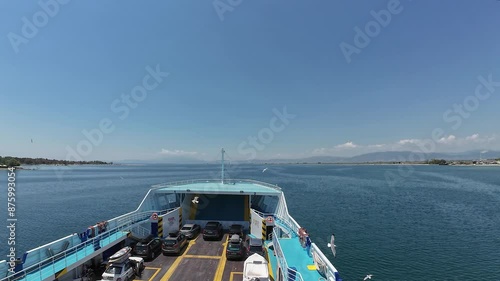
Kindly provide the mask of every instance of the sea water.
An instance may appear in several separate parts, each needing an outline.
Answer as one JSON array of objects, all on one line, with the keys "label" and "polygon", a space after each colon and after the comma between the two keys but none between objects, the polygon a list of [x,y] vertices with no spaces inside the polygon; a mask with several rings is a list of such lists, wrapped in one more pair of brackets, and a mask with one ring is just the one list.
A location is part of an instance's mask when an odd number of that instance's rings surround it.
[{"label": "sea water", "polygon": [[[500,280],[500,167],[428,166],[359,165],[228,165],[226,175],[231,178],[255,179],[279,185],[285,193],[290,214],[309,232],[313,241],[319,246],[340,272],[344,280],[361,280],[368,274],[373,274],[373,280]],[[214,179],[220,166],[205,165],[142,165],[74,166],[61,169],[51,166],[40,166],[33,170],[18,170],[16,181],[16,250],[19,256],[25,251],[73,233],[81,232],[89,226],[136,209],[151,185],[166,182],[189,179]],[[4,191],[0,193],[0,208],[7,224],[7,172],[0,169],[0,185]],[[0,231],[0,258],[4,260],[8,252],[7,226]],[[333,231],[336,237],[337,257],[333,257],[326,245]]]}]

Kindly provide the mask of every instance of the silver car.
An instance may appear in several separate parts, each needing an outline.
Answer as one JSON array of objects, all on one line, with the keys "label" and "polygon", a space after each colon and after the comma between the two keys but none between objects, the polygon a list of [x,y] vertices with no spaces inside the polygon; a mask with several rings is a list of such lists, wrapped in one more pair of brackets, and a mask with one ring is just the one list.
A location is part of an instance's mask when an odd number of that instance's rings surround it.
[{"label": "silver car", "polygon": [[193,239],[200,233],[201,229],[201,227],[197,224],[185,224],[180,230],[181,233],[185,235],[188,239]]},{"label": "silver car", "polygon": [[179,232],[175,233],[170,233],[170,236],[164,239],[162,245],[162,251],[164,255],[171,254],[175,254],[180,255],[183,248],[187,246],[189,243],[186,236],[183,234]]}]

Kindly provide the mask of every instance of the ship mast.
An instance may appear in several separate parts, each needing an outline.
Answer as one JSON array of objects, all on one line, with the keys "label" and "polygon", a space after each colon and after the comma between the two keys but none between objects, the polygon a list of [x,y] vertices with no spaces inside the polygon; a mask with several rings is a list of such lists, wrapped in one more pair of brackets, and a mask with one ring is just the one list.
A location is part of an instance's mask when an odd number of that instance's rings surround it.
[{"label": "ship mast", "polygon": [[224,184],[224,155],[225,151],[223,147],[221,150],[222,158],[222,162],[221,160],[222,164],[221,177],[221,183]]}]

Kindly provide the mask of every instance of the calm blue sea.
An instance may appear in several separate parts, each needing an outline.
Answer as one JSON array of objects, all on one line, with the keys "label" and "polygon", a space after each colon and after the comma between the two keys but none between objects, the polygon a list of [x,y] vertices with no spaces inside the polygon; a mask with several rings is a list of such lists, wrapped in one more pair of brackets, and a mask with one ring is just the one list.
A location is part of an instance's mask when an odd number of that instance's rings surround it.
[{"label": "calm blue sea", "polygon": [[[341,273],[344,280],[361,280],[368,274],[373,274],[373,280],[500,280],[500,167],[414,166],[409,174],[407,169],[402,170],[404,177],[392,187],[385,178],[387,171],[399,175],[398,166],[326,165],[270,165],[264,174],[262,165],[228,166],[228,173],[231,178],[249,178],[277,184],[283,188],[291,215],[310,232],[312,239],[321,247]],[[219,167],[214,165],[144,165],[140,166],[76,166],[66,170],[59,179],[52,167],[40,167],[36,170],[19,170],[17,176],[17,254],[72,233],[79,232],[99,221],[112,218],[135,209],[152,184],[188,179],[213,178]],[[0,211],[6,226],[7,184],[6,171],[0,171],[1,201]],[[332,231],[336,233],[337,259],[333,257],[325,245]],[[7,229],[3,226],[0,230],[0,253],[3,259],[7,253]]]}]

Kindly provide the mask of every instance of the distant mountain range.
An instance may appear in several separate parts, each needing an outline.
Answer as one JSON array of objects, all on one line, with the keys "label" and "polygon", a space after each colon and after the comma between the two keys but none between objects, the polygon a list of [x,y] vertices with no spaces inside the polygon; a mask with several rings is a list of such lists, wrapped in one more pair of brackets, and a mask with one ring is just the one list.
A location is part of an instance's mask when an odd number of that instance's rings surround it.
[{"label": "distant mountain range", "polygon": [[[296,159],[259,159],[243,161],[235,161],[239,163],[325,163],[363,163],[386,162],[401,162],[424,161],[433,159],[456,160],[470,160],[489,159],[500,159],[500,151],[489,151],[476,150],[457,153],[430,153],[426,154],[408,151],[398,151],[376,152],[358,155],[351,157],[323,156],[318,156]],[[129,160],[119,161],[119,163],[146,163],[150,164],[157,163],[171,163],[188,164],[211,163],[217,163],[217,161],[211,161],[209,162],[187,157],[177,157],[175,158],[167,158],[151,160]]]},{"label": "distant mountain range", "polygon": [[407,151],[398,151],[376,152],[358,155],[351,157],[319,156],[297,159],[274,159],[253,161],[251,162],[268,163],[319,163],[317,162],[326,163],[362,163],[385,162],[403,162],[424,161],[433,159],[456,160],[470,160],[489,159],[500,159],[500,151],[484,151],[478,150],[476,151],[471,151],[456,153],[430,153],[426,154],[422,153]]}]

